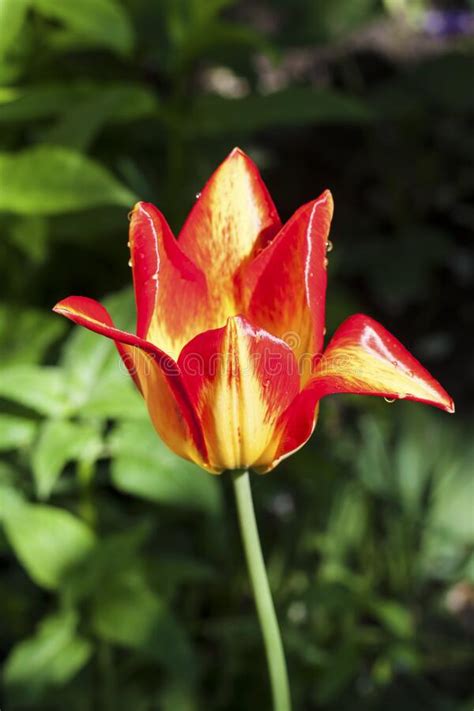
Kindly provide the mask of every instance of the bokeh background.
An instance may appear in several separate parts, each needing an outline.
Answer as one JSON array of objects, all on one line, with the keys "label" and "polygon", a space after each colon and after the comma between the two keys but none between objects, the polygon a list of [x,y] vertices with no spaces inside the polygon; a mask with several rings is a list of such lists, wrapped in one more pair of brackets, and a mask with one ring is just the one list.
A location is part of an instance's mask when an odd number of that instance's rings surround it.
[{"label": "bokeh background", "polygon": [[156,202],[177,230],[208,175],[236,144],[257,160],[283,218],[330,186],[336,205],[329,269],[328,334],[349,314],[360,310],[375,317],[400,338],[452,394],[458,407],[455,417],[412,403],[340,396],[325,400],[312,442],[267,477],[253,477],[257,514],[287,652],[295,711],[473,711],[474,558],[473,415],[474,3],[416,0],[73,0],[0,0],[0,585],[0,651],[3,658],[1,711],[235,711],[270,707],[265,660],[243,559],[228,479],[207,476],[168,452],[157,439],[110,343],[50,313],[51,305],[68,294],[83,294],[106,301],[121,327],[134,327],[127,245],[127,212],[137,198]]}]

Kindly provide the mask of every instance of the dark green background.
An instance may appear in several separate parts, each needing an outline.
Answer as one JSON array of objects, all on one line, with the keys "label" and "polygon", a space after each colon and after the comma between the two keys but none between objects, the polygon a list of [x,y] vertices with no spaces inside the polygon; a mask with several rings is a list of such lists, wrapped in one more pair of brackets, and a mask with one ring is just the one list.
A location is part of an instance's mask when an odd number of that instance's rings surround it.
[{"label": "dark green background", "polygon": [[[328,187],[334,192],[335,212],[329,270],[328,335],[349,314],[361,310],[380,320],[433,372],[457,401],[455,417],[417,404],[340,396],[325,400],[312,442],[266,477],[253,477],[257,514],[287,652],[295,711],[471,711],[474,617],[472,396],[473,392],[474,60],[472,35],[430,37],[422,28],[432,4],[407,0],[270,0],[260,3],[213,0],[3,0],[0,4],[0,518],[0,648],[3,659],[1,711],[232,711],[270,707],[265,661],[241,551],[229,480],[210,477],[171,455],[157,439],[110,343],[49,313],[52,305],[69,293],[106,300],[121,327],[134,327],[127,248],[127,213],[136,198],[155,201],[177,231],[207,176],[236,144],[256,159],[283,218]],[[471,7],[446,3],[439,10]]]}]

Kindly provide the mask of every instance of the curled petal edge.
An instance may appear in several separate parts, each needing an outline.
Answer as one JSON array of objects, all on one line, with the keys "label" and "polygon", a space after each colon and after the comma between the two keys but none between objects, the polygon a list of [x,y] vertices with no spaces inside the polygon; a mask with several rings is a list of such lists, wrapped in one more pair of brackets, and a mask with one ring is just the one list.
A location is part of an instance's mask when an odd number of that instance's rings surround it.
[{"label": "curled petal edge", "polygon": [[[86,297],[71,296],[57,303],[52,310],[97,333],[113,340],[130,374],[146,401],[153,422],[160,435],[172,450],[188,459],[192,460],[204,468],[212,471],[207,462],[207,451],[201,426],[191,402],[177,363],[161,349],[139,337],[116,328],[106,309],[99,303]],[[167,416],[169,419],[164,428],[164,420]],[[184,449],[179,444],[183,443]]]},{"label": "curled petal edge", "polygon": [[374,319],[360,313],[348,318],[336,331],[327,348],[316,365],[313,377],[296,397],[281,417],[278,426],[280,437],[273,453],[266,456],[272,461],[271,466],[255,468],[260,473],[266,473],[305,444],[313,432],[316,424],[320,400],[325,396],[339,393],[369,395],[401,400],[406,399],[431,405],[452,414],[455,410],[453,399],[420,363],[399,341]]}]

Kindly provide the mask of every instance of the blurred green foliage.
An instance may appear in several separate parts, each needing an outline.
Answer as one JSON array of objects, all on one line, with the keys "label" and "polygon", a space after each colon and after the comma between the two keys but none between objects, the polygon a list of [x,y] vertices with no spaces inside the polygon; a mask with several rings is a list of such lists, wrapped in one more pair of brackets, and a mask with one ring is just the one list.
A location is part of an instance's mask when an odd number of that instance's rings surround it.
[{"label": "blurred green foliage", "polygon": [[170,454],[153,433],[144,408],[109,342],[48,314],[52,303],[73,292],[103,298],[119,324],[133,329],[134,310],[127,267],[127,213],[136,198],[155,201],[177,229],[208,174],[236,143],[255,155],[284,218],[329,185],[337,203],[328,302],[328,331],[359,308],[381,319],[431,368],[457,400],[456,419],[412,404],[340,397],[324,402],[315,439],[268,477],[253,479],[264,546],[288,655],[295,710],[471,711],[474,701],[471,678],[474,607],[474,520],[472,402],[474,386],[472,329],[474,105],[472,37],[428,39],[415,24],[430,4],[371,0],[233,2],[229,0],[0,0],[0,479],[0,647],[3,657],[1,708],[7,711],[234,710],[269,706],[265,664],[226,477],[215,479]]}]

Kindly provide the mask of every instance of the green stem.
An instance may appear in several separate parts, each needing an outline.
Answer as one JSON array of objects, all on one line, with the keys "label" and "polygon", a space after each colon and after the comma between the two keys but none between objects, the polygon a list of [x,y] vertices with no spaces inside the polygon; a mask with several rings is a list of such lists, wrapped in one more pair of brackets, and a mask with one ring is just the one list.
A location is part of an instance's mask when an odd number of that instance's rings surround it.
[{"label": "green stem", "polygon": [[271,684],[274,711],[291,711],[291,703],[287,671],[282,642],[263,557],[252,498],[249,476],[247,471],[237,471],[232,473],[240,527],[248,568],[264,642]]}]

